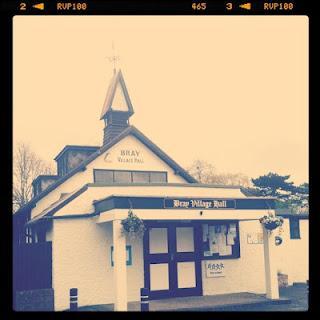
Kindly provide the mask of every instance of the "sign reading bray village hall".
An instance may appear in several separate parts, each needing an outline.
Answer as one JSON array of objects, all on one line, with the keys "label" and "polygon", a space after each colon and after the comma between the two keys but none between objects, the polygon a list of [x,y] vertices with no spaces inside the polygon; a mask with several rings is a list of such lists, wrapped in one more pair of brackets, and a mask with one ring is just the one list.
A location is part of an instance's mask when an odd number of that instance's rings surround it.
[{"label": "sign reading bray village hall", "polygon": [[167,208],[172,208],[193,209],[235,209],[235,201],[233,200],[210,199],[193,199],[180,198],[176,199],[165,199],[164,202],[164,207]]},{"label": "sign reading bray village hall", "polygon": [[143,164],[144,162],[141,151],[136,149],[122,149],[120,150],[119,150],[117,155],[111,155],[110,153],[106,153],[104,160],[109,163],[114,162],[114,160],[115,160],[120,163],[128,163]]}]

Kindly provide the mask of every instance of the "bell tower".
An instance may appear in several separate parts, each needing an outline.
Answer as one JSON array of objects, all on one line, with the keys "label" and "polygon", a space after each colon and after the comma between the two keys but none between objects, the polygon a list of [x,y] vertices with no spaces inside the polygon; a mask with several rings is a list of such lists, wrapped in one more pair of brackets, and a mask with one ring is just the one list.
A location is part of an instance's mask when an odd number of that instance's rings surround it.
[{"label": "bell tower", "polygon": [[107,94],[103,107],[100,119],[103,119],[105,124],[103,141],[103,145],[107,144],[122,132],[126,128],[129,126],[129,118],[133,115],[134,111],[131,102],[125,83],[121,70],[116,71],[112,78],[108,89]]}]

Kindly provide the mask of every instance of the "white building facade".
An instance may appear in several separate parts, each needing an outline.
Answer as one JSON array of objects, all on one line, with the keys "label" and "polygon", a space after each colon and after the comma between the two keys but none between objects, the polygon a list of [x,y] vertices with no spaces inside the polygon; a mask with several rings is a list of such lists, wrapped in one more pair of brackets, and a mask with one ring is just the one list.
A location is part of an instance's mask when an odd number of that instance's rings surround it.
[{"label": "white building facade", "polygon": [[[281,233],[282,243],[276,246],[275,236],[279,236],[279,229],[268,233],[258,220],[264,215],[275,214],[273,198],[246,197],[239,187],[231,187],[200,184],[172,159],[138,130],[128,123],[133,109],[121,71],[117,71],[112,78],[101,117],[106,123],[103,146],[67,146],[57,155],[58,176],[41,176],[34,181],[35,196],[28,204],[14,215],[15,241],[18,245],[50,243],[50,283],[54,297],[54,311],[68,310],[70,288],[78,288],[78,306],[113,304],[116,311],[127,310],[128,301],[140,301],[140,288],[150,289],[150,299],[157,299],[184,296],[196,296],[243,292],[266,294],[269,299],[279,299],[277,272],[288,274],[289,284],[308,281],[308,219],[306,215],[286,216]],[[142,238],[131,239],[123,234],[121,221],[127,217],[130,210],[144,222],[146,230]]]}]

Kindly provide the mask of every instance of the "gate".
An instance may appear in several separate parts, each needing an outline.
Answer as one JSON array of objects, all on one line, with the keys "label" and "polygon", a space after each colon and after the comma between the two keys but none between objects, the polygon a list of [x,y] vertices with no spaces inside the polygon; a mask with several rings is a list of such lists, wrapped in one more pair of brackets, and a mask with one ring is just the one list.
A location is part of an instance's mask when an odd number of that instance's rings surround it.
[{"label": "gate", "polygon": [[16,304],[16,296],[18,291],[24,291],[42,289],[48,289],[52,288],[52,242],[43,242],[39,243],[13,245],[13,299],[14,307]]}]

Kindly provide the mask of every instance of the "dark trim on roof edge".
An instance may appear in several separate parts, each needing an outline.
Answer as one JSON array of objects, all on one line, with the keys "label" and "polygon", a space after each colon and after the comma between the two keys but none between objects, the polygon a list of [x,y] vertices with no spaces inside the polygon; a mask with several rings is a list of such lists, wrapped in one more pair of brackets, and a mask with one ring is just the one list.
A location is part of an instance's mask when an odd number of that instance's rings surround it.
[{"label": "dark trim on roof edge", "polygon": [[[217,210],[219,209],[191,208],[169,208],[165,207],[165,200],[170,199],[176,199],[172,197],[159,197],[155,196],[151,197],[135,196],[109,196],[106,198],[98,201],[94,201],[93,204],[95,208],[95,213],[99,213],[115,209],[160,209],[172,211],[197,210]],[[222,198],[227,199],[235,201],[235,207],[231,208],[221,209],[226,211],[233,210],[274,210],[274,200],[268,199],[264,199],[236,198],[228,197],[230,198]],[[212,198],[208,197],[207,200],[223,199],[218,197]],[[189,197],[185,199],[202,199],[197,197],[193,198]],[[181,199],[183,197],[176,197]]]},{"label": "dark trim on roof edge", "polygon": [[67,149],[78,149],[85,150],[83,149],[92,150],[97,150],[101,147],[99,146],[89,146],[73,145],[67,145],[63,147],[63,148],[54,159],[56,162],[63,154],[63,153],[67,151]]},{"label": "dark trim on roof edge", "polygon": [[62,216],[56,216],[48,217],[48,219],[58,220],[68,218],[68,219],[77,218],[84,218],[97,216],[100,214],[98,213],[93,212],[93,213],[76,214],[70,214]]},{"label": "dark trim on roof edge", "polygon": [[58,205],[51,210],[50,210],[43,216],[38,218],[36,217],[41,215],[43,211],[36,216],[31,219],[30,222],[35,219],[34,223],[35,222],[38,221],[45,217],[53,216],[53,214],[62,208],[80,195],[88,189],[88,185],[86,184],[73,194],[64,200]]},{"label": "dark trim on roof edge", "polygon": [[69,203],[80,195],[88,189],[88,185],[86,184],[76,192],[69,197],[68,197],[56,207],[48,212],[46,215],[47,216],[51,216],[56,212]]},{"label": "dark trim on roof edge", "polygon": [[[181,195],[175,197],[171,195],[169,196],[165,196],[145,195],[132,195],[116,194],[112,194],[103,198],[95,200],[93,200],[93,204],[96,204],[114,197],[121,198],[143,198],[147,199],[152,198],[169,198],[174,199],[172,198],[180,199],[184,198],[185,199],[200,199],[198,200],[205,199],[219,199],[229,200],[227,199],[236,200],[254,200],[263,201],[261,200],[267,201],[265,202],[270,201],[274,202],[275,198],[254,197],[227,197],[223,196],[219,197],[209,197],[203,196],[205,197],[197,196],[193,197],[189,195],[185,196]],[[271,210],[275,210],[274,208]],[[90,185],[87,186],[91,187]]]},{"label": "dark trim on roof edge", "polygon": [[139,140],[149,148],[156,154],[168,165],[176,172],[184,178],[187,182],[192,183],[198,183],[198,181],[193,177],[184,169],[176,162],[162,150],[148,138],[140,131],[136,128],[133,126],[131,126],[132,129],[132,133],[138,135],[135,137]]},{"label": "dark trim on roof edge", "polygon": [[33,185],[39,181],[37,180],[40,180],[42,178],[48,178],[55,179],[55,180],[59,178],[59,176],[57,175],[41,175],[37,176],[37,178],[33,180],[32,185]]},{"label": "dark trim on roof edge", "polygon": [[62,216],[45,216],[35,221],[30,220],[26,225],[31,225],[42,222],[46,221],[50,221],[51,222],[54,220],[70,219],[87,218],[94,217],[100,214],[98,213],[85,213],[83,214],[70,214]]},{"label": "dark trim on roof edge", "polygon": [[276,216],[280,216],[284,218],[291,219],[289,218],[298,219],[309,219],[309,214],[292,214],[288,213],[284,214],[277,214],[276,212]]}]

